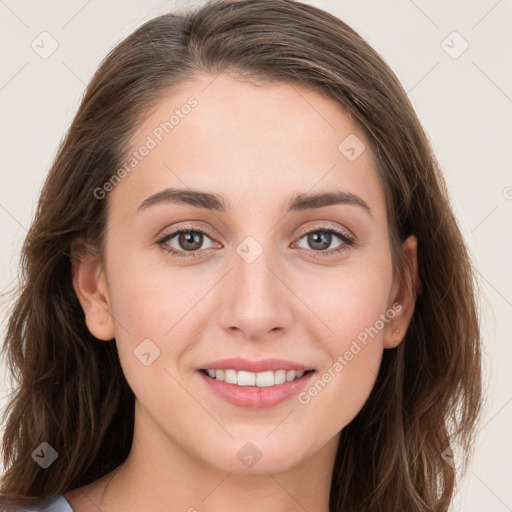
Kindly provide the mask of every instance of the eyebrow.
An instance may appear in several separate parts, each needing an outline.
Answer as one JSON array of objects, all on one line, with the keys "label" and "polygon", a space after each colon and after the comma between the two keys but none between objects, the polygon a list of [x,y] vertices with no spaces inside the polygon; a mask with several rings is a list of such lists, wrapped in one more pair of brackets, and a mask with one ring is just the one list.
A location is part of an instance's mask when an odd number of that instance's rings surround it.
[{"label": "eyebrow", "polygon": [[[192,189],[187,189],[167,188],[152,195],[144,200],[139,206],[138,212],[159,204],[166,203],[184,204],[200,208],[222,212],[228,212],[229,206],[225,199],[220,195]],[[344,204],[358,206],[365,210],[372,217],[371,209],[363,199],[353,193],[338,191],[318,193],[308,193],[296,194],[289,202],[287,206],[287,211],[300,211],[325,207],[332,205]]]}]

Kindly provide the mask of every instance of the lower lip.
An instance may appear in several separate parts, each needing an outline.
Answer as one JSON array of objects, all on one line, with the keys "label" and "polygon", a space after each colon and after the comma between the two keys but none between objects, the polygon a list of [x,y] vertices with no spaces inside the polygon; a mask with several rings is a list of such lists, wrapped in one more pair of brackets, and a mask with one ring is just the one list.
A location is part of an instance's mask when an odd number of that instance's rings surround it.
[{"label": "lower lip", "polygon": [[209,388],[218,396],[233,405],[240,407],[258,409],[272,407],[284,402],[301,391],[316,372],[310,372],[295,380],[281,384],[267,387],[245,386],[241,386],[224,382],[224,381],[213,379],[199,371],[201,377]]}]

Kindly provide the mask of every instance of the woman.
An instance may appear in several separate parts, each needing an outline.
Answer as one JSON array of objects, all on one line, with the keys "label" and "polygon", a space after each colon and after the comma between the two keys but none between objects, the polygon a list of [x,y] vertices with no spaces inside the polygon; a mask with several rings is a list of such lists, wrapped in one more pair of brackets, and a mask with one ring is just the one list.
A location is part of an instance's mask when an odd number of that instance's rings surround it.
[{"label": "woman", "polygon": [[11,370],[20,380],[6,411],[3,453],[6,469],[0,487],[5,509],[115,512],[122,510],[192,510],[448,511],[456,479],[450,450],[458,444],[468,459],[481,404],[480,342],[470,261],[447,197],[444,182],[422,127],[400,83],[381,57],[346,24],[324,11],[290,0],[213,1],[191,13],[162,15],[144,24],[109,54],[93,78],[47,178],[34,222],[23,247],[23,284],[11,314],[4,349]]}]

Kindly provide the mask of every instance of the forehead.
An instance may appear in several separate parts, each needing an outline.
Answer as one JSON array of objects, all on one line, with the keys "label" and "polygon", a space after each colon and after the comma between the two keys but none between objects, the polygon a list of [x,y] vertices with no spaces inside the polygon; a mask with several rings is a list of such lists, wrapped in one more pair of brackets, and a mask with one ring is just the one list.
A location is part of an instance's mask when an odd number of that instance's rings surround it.
[{"label": "forehead", "polygon": [[264,85],[222,73],[216,76],[198,75],[162,97],[133,137],[131,147],[139,155],[131,158],[131,165],[124,165],[129,170],[108,198],[115,208],[134,212],[144,198],[168,187],[192,188],[213,191],[237,202],[255,199],[261,209],[261,200],[276,201],[297,192],[318,191],[336,187],[364,196],[377,209],[384,204],[384,194],[376,172],[374,159],[364,134],[335,101],[305,86],[280,82]]}]

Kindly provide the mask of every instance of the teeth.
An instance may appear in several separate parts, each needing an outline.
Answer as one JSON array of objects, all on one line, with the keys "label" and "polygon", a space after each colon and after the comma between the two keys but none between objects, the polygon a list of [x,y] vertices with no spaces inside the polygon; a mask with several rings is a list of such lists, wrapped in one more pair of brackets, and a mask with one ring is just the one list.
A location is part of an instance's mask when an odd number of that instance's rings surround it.
[{"label": "teeth", "polygon": [[237,384],[238,380],[237,377],[237,373],[235,370],[231,369],[226,369],[225,371],[225,375],[224,380],[226,383]]},{"label": "teeth", "polygon": [[259,387],[264,387],[273,386],[275,383],[274,372],[270,371],[265,371],[267,372],[260,372],[255,374],[256,380],[256,386]]},{"label": "teeth", "polygon": [[237,377],[236,383],[241,386],[255,386],[256,384],[256,374],[252,372],[240,371],[239,370]]},{"label": "teeth", "polygon": [[286,371],[284,370],[279,370],[274,373],[274,383],[277,384],[283,384],[285,381],[286,383]]},{"label": "teeth", "polygon": [[258,373],[243,371],[237,371],[233,369],[228,369],[224,370],[220,369],[207,369],[209,377],[229,383],[245,386],[267,387],[293,381],[303,376],[305,371],[285,370],[258,372]]},{"label": "teeth", "polygon": [[296,376],[296,371],[292,370],[288,370],[286,374],[286,378],[288,382],[294,380]]}]

